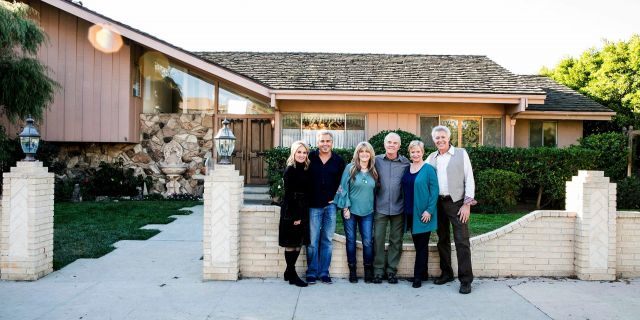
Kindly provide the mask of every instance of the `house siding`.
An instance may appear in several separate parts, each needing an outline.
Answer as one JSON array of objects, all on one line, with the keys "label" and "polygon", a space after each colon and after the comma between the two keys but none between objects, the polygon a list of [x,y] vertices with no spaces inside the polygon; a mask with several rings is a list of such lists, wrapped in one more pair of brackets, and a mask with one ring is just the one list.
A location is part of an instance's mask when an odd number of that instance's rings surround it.
[{"label": "house siding", "polygon": [[369,102],[347,101],[311,101],[285,100],[278,102],[279,111],[283,113],[290,112],[313,113],[364,113],[367,117],[367,129],[366,136],[370,137],[383,130],[394,130],[399,128],[419,135],[419,117],[423,115],[460,116],[504,116],[504,106],[499,104],[476,104],[395,102]]},{"label": "house siding", "polygon": [[[50,69],[49,76],[61,85],[60,89],[56,90],[53,103],[47,108],[40,129],[43,140],[61,142],[134,142],[139,141],[137,115],[131,112],[131,58],[130,47],[126,44],[117,52],[110,54],[94,49],[88,39],[88,32],[92,24],[40,1],[28,1],[27,3],[40,13],[39,17],[41,26],[48,35],[48,39],[41,47],[37,55],[38,59]],[[10,134],[14,133],[19,126],[7,126],[7,120],[3,119],[0,123],[7,127]]]},{"label": "house siding", "polygon": [[[557,139],[558,147],[567,147],[573,144],[578,144],[578,139],[583,136],[583,121],[579,120],[543,120],[546,121],[557,121]],[[514,147],[522,147],[526,148],[529,147],[529,128],[530,120],[526,119],[518,119],[515,126],[515,140]]]}]

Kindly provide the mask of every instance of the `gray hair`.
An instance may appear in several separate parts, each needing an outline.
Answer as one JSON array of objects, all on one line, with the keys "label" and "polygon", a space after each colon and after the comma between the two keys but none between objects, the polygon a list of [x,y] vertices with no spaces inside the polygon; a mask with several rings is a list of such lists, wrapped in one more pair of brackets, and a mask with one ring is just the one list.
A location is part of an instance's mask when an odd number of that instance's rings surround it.
[{"label": "gray hair", "polygon": [[323,135],[328,135],[330,136],[332,141],[334,140],[334,134],[327,130],[321,130],[317,132],[316,136],[316,140],[320,140]]},{"label": "gray hair", "polygon": [[387,134],[384,139],[385,142],[389,140],[391,139],[389,138],[397,138],[398,141],[401,142],[401,136],[394,132],[391,132]]},{"label": "gray hair", "polygon": [[435,139],[435,136],[437,132],[445,132],[448,139],[450,138],[451,134],[451,132],[449,128],[445,126],[439,125],[433,128],[431,133],[432,139]]}]

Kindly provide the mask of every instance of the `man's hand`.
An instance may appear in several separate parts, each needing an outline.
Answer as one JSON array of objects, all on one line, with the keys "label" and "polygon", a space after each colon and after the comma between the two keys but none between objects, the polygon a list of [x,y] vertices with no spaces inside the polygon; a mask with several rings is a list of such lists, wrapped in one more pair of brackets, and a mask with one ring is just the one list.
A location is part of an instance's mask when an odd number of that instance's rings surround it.
[{"label": "man's hand", "polygon": [[460,222],[465,223],[467,223],[469,219],[470,213],[470,205],[468,204],[464,204],[460,209],[457,215],[459,216],[459,218]]},{"label": "man's hand", "polygon": [[293,225],[300,225],[301,221],[302,220],[295,220],[293,223]]},{"label": "man's hand", "polygon": [[431,214],[426,211],[425,211],[422,213],[421,220],[423,223],[427,223],[429,222],[431,218]]},{"label": "man's hand", "polygon": [[348,208],[344,208],[343,213],[343,217],[344,219],[349,220],[350,218],[350,210]]}]

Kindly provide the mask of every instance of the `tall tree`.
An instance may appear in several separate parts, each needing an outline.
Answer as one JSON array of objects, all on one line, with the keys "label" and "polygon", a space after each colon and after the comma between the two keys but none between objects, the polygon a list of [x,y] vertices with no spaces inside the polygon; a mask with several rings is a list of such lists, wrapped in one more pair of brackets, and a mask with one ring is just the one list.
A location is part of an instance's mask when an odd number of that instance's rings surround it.
[{"label": "tall tree", "polygon": [[25,4],[14,2],[0,1],[0,109],[12,122],[30,115],[37,119],[41,119],[45,109],[53,100],[55,88],[59,85],[47,75],[48,69],[35,58],[38,48],[46,39],[46,34],[36,21],[37,12]]},{"label": "tall tree", "polygon": [[617,112],[611,123],[591,128],[595,132],[617,130],[632,124],[635,128],[640,128],[640,35],[636,34],[627,41],[612,42],[604,40],[602,48],[592,48],[582,53],[578,58],[570,57],[564,59],[553,69],[542,68],[541,73],[590,97]]}]

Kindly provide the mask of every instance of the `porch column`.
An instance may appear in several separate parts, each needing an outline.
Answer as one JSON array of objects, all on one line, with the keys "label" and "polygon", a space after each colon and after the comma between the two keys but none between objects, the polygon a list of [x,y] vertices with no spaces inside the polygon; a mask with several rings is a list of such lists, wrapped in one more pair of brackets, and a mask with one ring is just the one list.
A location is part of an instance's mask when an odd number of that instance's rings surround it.
[{"label": "porch column", "polygon": [[515,143],[515,130],[516,120],[511,117],[508,113],[505,117],[506,122],[505,131],[505,146],[508,147],[514,147]]},{"label": "porch column", "polygon": [[240,176],[234,165],[215,165],[214,170],[205,177],[204,189],[203,256],[203,280],[237,280],[239,275],[239,212],[243,199],[243,188],[244,178]]},{"label": "porch column", "polygon": [[53,226],[54,204],[54,174],[49,172],[40,161],[17,162],[17,167],[12,167],[10,171],[3,174],[3,183],[2,204],[0,210],[0,277],[4,280],[36,280],[45,276],[53,271]]},{"label": "porch column", "polygon": [[577,214],[575,232],[575,271],[578,278],[582,280],[614,280],[616,276],[616,184],[609,182],[609,178],[604,176],[603,171],[579,171],[578,176],[574,176],[572,180],[566,183],[566,210]]}]

